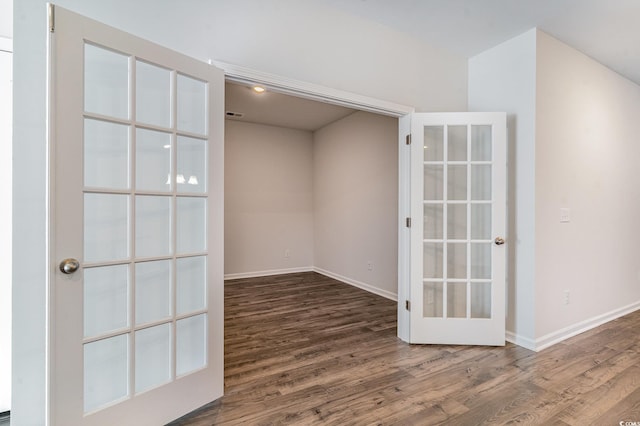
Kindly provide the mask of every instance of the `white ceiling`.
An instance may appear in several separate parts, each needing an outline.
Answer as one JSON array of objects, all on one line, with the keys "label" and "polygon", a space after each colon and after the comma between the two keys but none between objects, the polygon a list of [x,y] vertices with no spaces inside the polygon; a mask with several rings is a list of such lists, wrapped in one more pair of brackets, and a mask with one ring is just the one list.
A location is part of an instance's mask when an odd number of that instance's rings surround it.
[{"label": "white ceiling", "polygon": [[[586,54],[640,85],[640,0],[317,0],[328,6],[336,8],[343,12],[387,26],[397,31],[407,33],[433,46],[467,58],[472,57],[488,49],[536,27]],[[254,96],[246,87],[227,85],[227,110],[245,113],[244,121],[310,130],[315,130],[352,112],[348,109],[275,93],[266,93],[261,96]]]},{"label": "white ceiling", "polygon": [[242,85],[227,82],[225,88],[225,108],[227,112],[243,113],[243,118],[226,117],[232,120],[291,128],[310,131],[314,131],[328,124],[338,120],[354,112],[354,110],[340,106],[309,100],[268,91],[258,95],[249,87]]},{"label": "white ceiling", "polygon": [[401,32],[407,33],[433,46],[444,49],[468,58],[536,27],[586,54],[640,85],[640,0],[320,0],[325,4],[335,7],[345,12],[380,23]]}]

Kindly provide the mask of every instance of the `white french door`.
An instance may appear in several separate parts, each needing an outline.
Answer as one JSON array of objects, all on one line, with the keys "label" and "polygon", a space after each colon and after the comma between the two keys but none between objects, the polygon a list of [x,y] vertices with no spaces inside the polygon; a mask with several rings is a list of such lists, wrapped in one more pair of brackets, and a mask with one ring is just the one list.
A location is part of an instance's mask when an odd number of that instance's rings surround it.
[{"label": "white french door", "polygon": [[50,39],[50,305],[50,425],[161,425],[223,395],[223,108],[224,74],[214,67],[55,6]]},{"label": "white french door", "polygon": [[410,343],[501,345],[505,344],[505,266],[506,194],[506,113],[444,113],[440,114],[411,114],[410,205],[411,226],[410,231],[410,314],[409,339]]}]

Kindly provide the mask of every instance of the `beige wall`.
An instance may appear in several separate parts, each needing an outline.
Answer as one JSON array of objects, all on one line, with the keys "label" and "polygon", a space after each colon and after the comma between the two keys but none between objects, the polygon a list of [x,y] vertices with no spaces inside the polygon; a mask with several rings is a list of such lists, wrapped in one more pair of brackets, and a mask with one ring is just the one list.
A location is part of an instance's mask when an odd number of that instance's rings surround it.
[{"label": "beige wall", "polygon": [[508,115],[508,214],[507,247],[508,251],[506,329],[511,341],[530,348],[535,346],[535,261],[534,253],[535,237],[535,158],[536,38],[537,31],[533,29],[517,37],[499,45],[469,60],[469,111],[505,111]]},{"label": "beige wall", "polygon": [[232,277],[289,271],[296,269],[309,269],[313,264],[313,235],[312,132],[226,120],[225,134],[225,276]]},{"label": "beige wall", "polygon": [[[510,205],[512,209],[509,240],[511,249],[507,327],[512,340],[529,348],[539,350],[607,321],[640,308],[640,262],[637,245],[640,228],[640,190],[637,168],[640,151],[637,135],[637,122],[640,115],[640,87],[567,45],[535,29],[469,60],[469,105],[472,110],[507,110],[510,114]],[[570,223],[560,223],[560,208],[570,208]]]},{"label": "beige wall", "polygon": [[[536,164],[536,336],[543,343],[551,343],[564,334],[576,332],[640,307],[640,258],[638,247],[640,232],[640,207],[638,118],[640,114],[640,87],[583,54],[542,32],[538,32],[537,45]],[[560,208],[570,208],[571,222],[559,223]],[[569,305],[564,302],[567,289],[570,293]]]},{"label": "beige wall", "polygon": [[[398,182],[398,120],[363,112],[358,112],[314,132],[314,193],[315,265],[318,269],[388,297],[397,297],[397,238]],[[373,266],[369,271],[368,262]]]}]

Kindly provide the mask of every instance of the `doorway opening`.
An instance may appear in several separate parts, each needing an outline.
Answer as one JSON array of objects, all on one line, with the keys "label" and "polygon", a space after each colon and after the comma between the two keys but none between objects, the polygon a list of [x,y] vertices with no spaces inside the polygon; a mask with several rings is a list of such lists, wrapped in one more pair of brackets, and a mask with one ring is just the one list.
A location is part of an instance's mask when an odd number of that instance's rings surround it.
[{"label": "doorway opening", "polygon": [[344,106],[331,104],[267,90],[263,93],[253,92],[253,84],[226,81],[225,174],[225,278],[229,279],[314,271],[393,300],[397,300],[398,252],[398,118]]}]

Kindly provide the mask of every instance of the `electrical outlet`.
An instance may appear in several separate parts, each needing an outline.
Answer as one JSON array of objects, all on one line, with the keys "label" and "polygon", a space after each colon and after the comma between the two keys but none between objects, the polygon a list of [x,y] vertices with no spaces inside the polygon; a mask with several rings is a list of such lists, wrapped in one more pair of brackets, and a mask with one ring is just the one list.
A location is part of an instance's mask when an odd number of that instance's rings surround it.
[{"label": "electrical outlet", "polygon": [[372,261],[368,261],[367,264],[367,269],[370,271],[374,270],[373,269],[373,263]]},{"label": "electrical outlet", "polygon": [[560,222],[562,223],[566,223],[570,222],[570,209],[568,208],[560,208]]},{"label": "electrical outlet", "polygon": [[570,303],[570,291],[568,290],[564,290],[564,305],[569,305]]},{"label": "electrical outlet", "polygon": [[285,249],[284,254],[285,259],[289,259],[290,257],[290,251],[289,249]]}]

